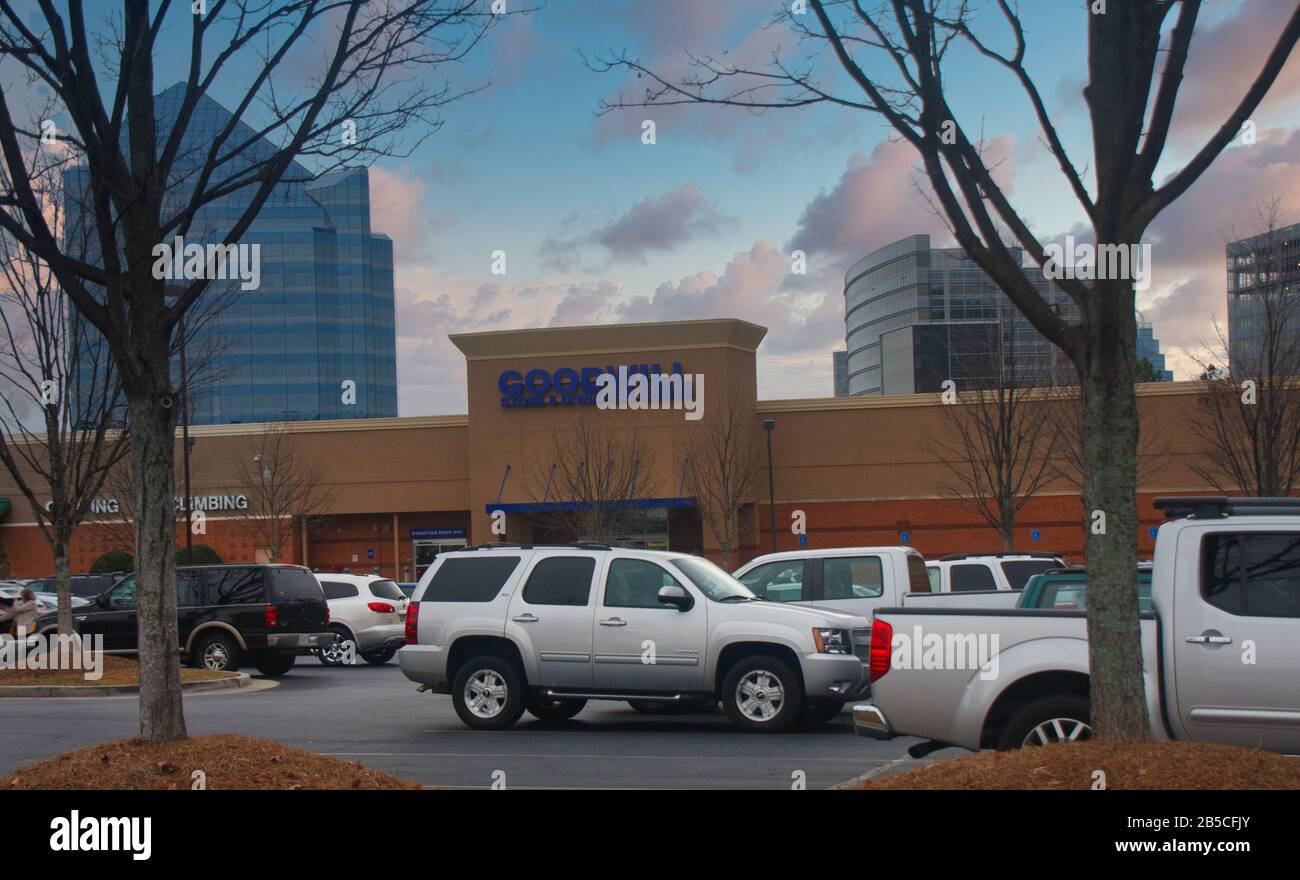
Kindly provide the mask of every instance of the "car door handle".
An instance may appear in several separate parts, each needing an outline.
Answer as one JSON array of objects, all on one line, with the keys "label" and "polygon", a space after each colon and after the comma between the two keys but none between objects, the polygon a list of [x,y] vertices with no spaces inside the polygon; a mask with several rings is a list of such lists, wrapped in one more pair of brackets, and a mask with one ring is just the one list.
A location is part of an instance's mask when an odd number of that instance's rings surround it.
[{"label": "car door handle", "polygon": [[531,613],[524,614],[512,617],[512,620],[516,622],[525,623],[537,622],[540,619]]},{"label": "car door handle", "polygon": [[1232,638],[1221,634],[1213,630],[1209,630],[1199,635],[1194,635],[1185,637],[1186,643],[1199,644],[1225,645],[1232,643]]},{"label": "car door handle", "polygon": [[605,626],[627,626],[626,622],[620,618],[616,617],[612,617],[604,620],[599,621],[600,625]]}]

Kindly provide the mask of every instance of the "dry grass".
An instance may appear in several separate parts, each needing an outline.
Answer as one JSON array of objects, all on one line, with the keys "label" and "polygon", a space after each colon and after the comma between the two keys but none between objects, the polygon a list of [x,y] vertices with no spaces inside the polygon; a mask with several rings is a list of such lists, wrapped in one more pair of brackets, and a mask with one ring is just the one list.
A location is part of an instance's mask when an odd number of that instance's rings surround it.
[{"label": "dry grass", "polygon": [[1088,789],[1093,786],[1095,770],[1104,771],[1107,789],[1300,789],[1300,758],[1229,746],[1201,743],[1124,743],[1091,741],[1079,743],[1050,745],[1007,752],[985,752],[925,766],[897,775],[871,780],[850,786],[859,790],[898,789],[964,789],[968,790],[1013,789]]},{"label": "dry grass", "polygon": [[417,789],[421,786],[381,772],[367,769],[358,764],[293,748],[270,740],[231,734],[197,736],[162,744],[148,744],[134,738],[103,743],[69,752],[29,765],[0,780],[0,790],[75,789],[189,790],[196,770],[203,770],[208,790],[379,789]]},{"label": "dry grass", "polygon": [[[83,686],[88,687],[112,685],[139,685],[139,669],[136,661],[115,655],[103,655],[102,677],[96,680],[87,680],[83,671],[76,669],[42,670],[14,669],[0,669],[0,686]],[[187,683],[233,677],[236,673],[220,672],[182,667],[181,672],[182,683]]]}]

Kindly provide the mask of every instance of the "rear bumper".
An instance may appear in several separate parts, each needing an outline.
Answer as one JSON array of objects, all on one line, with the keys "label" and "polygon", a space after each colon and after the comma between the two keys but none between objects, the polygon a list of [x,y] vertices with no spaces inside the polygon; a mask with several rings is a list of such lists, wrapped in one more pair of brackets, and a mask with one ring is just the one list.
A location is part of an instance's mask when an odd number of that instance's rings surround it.
[{"label": "rear bumper", "polygon": [[266,645],[268,649],[289,652],[304,649],[316,649],[334,640],[334,634],[329,632],[321,633],[275,633],[266,635]]},{"label": "rear bumper", "polygon": [[373,626],[363,630],[355,631],[355,636],[358,650],[367,652],[383,648],[400,647],[405,644],[405,627],[402,623]]},{"label": "rear bumper", "polygon": [[871,702],[853,706],[853,718],[855,731],[858,735],[883,740],[891,739],[896,735],[882,710]]},{"label": "rear bumper", "polygon": [[403,647],[397,655],[402,673],[410,680],[425,686],[429,690],[441,693],[450,692],[446,674],[447,652],[440,646],[417,644]]}]

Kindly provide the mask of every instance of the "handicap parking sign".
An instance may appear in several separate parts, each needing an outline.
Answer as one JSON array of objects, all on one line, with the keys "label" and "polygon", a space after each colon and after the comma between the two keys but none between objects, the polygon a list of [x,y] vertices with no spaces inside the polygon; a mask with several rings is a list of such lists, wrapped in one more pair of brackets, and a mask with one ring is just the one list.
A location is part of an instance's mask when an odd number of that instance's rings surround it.
[{"label": "handicap parking sign", "polygon": [[1157,531],[1158,531],[1157,527],[1153,526],[1149,528],[1149,536],[1151,539],[1155,539],[1157,535]]},{"label": "handicap parking sign", "polygon": [[910,532],[904,531],[900,533],[900,542],[904,544],[908,543],[910,539]]},{"label": "handicap parking sign", "polygon": [[1031,533],[1031,537],[1034,542],[1040,540],[1041,534],[1039,529],[1033,529]]},{"label": "handicap parking sign", "polygon": [[799,534],[799,542],[800,546],[807,546],[807,534]]}]

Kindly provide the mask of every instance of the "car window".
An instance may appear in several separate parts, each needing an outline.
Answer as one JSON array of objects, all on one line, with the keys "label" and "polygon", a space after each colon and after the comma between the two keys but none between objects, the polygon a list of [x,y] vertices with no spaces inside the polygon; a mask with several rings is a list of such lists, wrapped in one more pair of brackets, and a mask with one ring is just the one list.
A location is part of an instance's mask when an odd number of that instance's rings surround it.
[{"label": "car window", "polygon": [[699,557],[674,557],[670,563],[680,571],[712,601],[726,601],[732,599],[752,600],[756,598],[754,594],[730,574],[709,560]]},{"label": "car window", "polygon": [[272,601],[279,602],[320,601],[324,598],[321,586],[315,575],[305,568],[295,567],[278,567],[265,570],[265,576],[269,578],[272,590]]},{"label": "car window", "polygon": [[953,564],[948,571],[951,585],[952,592],[967,591],[993,590],[997,589],[991,568],[983,563]]},{"label": "car window", "polygon": [[1061,568],[1060,563],[1054,559],[1036,559],[1032,560],[1021,560],[1003,561],[1000,566],[1011,588],[1017,590],[1022,589],[1032,576],[1054,568]]},{"label": "car window", "polygon": [[937,566],[927,566],[926,571],[930,585],[930,592],[942,592],[942,578],[941,569]]},{"label": "car window", "polygon": [[[70,590],[73,595],[80,596],[84,598],[92,598],[101,594],[113,586],[117,580],[119,576],[85,576],[71,578]],[[51,579],[48,589],[53,590],[55,581]]]},{"label": "car window", "polygon": [[579,556],[556,556],[542,559],[533,567],[523,592],[523,601],[533,605],[551,605],[586,606],[590,600],[591,583],[595,568],[595,558]]},{"label": "car window", "polygon": [[201,592],[202,582],[201,574],[196,571],[187,571],[177,570],[176,575],[177,607],[189,607],[198,606],[203,604]]},{"label": "car window", "polygon": [[793,602],[811,598],[805,595],[803,590],[805,565],[803,560],[784,560],[759,565],[739,578],[740,582],[757,596],[773,601],[782,602]]},{"label": "car window", "polygon": [[906,558],[909,580],[909,591],[922,593],[938,591],[933,578],[921,557],[908,553]]},{"label": "car window", "polygon": [[326,599],[345,599],[359,596],[359,590],[355,585],[344,582],[322,580],[320,583]]},{"label": "car window", "polygon": [[214,569],[206,571],[208,603],[220,605],[266,603],[266,597],[263,570],[258,568],[231,568],[229,569]]},{"label": "car window", "polygon": [[135,608],[137,604],[137,585],[135,577],[131,577],[125,580],[109,593],[108,605],[110,609],[118,610]]},{"label": "car window", "polygon": [[1262,617],[1300,617],[1300,533],[1207,534],[1202,542],[1202,596],[1212,605],[1232,614]]},{"label": "car window", "polygon": [[490,602],[496,597],[521,560],[519,556],[494,555],[477,557],[446,557],[424,590],[421,600],[427,602]]},{"label": "car window", "polygon": [[835,557],[822,559],[822,599],[837,600],[880,597],[883,592],[882,562],[879,556],[862,556],[858,557]]},{"label": "car window", "polygon": [[378,598],[385,599],[392,601],[399,601],[406,596],[394,581],[388,580],[375,580],[368,583],[372,595]]},{"label": "car window", "polygon": [[607,577],[603,604],[608,607],[649,608],[676,610],[673,606],[660,602],[657,594],[663,586],[681,585],[669,572],[653,562],[639,559],[615,559],[610,565]]}]

